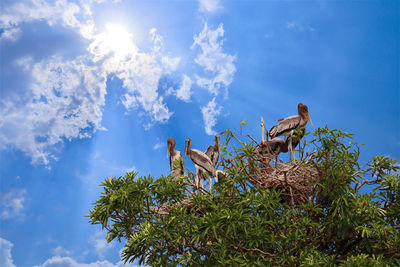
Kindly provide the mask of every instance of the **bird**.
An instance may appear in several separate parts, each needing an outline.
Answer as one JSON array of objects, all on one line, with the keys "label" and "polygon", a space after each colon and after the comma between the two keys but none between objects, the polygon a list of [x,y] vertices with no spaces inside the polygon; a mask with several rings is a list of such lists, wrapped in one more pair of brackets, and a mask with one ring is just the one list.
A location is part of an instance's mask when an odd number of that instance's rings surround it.
[{"label": "bird", "polygon": [[[196,186],[199,187],[199,180],[201,179],[199,170],[203,172],[211,173],[212,177],[216,177],[216,171],[209,157],[204,153],[203,152],[196,149],[191,149],[191,140],[190,138],[186,138],[185,143],[185,152],[186,156],[188,156],[194,164],[196,168]],[[210,192],[211,190],[211,183],[210,185]]]},{"label": "bird", "polygon": [[269,132],[270,137],[273,138],[279,136],[285,136],[289,141],[289,151],[290,149],[294,158],[295,158],[293,149],[292,138],[290,138],[293,134],[295,129],[299,129],[304,130],[308,121],[309,121],[313,127],[313,124],[306,105],[299,103],[298,106],[298,115],[296,115],[284,118],[278,120],[279,123],[271,128]]},{"label": "bird", "polygon": [[284,153],[288,152],[289,141],[288,139],[285,141],[279,138],[274,138],[270,140],[262,142],[256,147],[255,152],[257,154],[261,155],[262,157],[266,156],[268,159],[268,164],[274,157],[275,159],[275,168],[277,164],[277,158],[279,154],[283,152]]},{"label": "bird", "polygon": [[181,152],[176,150],[175,151],[176,142],[174,138],[170,137],[167,142],[167,158],[169,153],[170,153],[169,159],[170,163],[170,168],[172,173],[174,177],[176,177],[180,175],[184,175],[184,160]]},{"label": "bird", "polygon": [[210,145],[205,152],[205,153],[210,159],[214,167],[216,166],[219,158],[219,150],[220,142],[219,144],[220,137],[219,135],[215,135],[214,140],[214,145]]},{"label": "bird", "polygon": [[[210,145],[205,152],[205,153],[210,159],[215,169],[219,158],[219,148],[220,144],[219,143],[220,137],[219,135],[215,135],[214,138],[214,145]],[[204,181],[205,179],[201,170],[200,171],[200,178],[201,176]],[[209,186],[211,189],[211,177],[209,177]],[[218,174],[215,178],[215,182],[218,182]]]}]

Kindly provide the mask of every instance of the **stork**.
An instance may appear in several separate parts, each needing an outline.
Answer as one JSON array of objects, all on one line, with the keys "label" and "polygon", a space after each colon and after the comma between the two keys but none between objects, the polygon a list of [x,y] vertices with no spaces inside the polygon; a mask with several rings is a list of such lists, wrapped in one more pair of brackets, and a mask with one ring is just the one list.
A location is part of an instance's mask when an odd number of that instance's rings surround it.
[{"label": "stork", "polygon": [[278,155],[282,152],[284,153],[288,152],[288,146],[289,140],[283,141],[282,139],[278,138],[274,138],[270,140],[262,142],[259,146],[256,147],[255,152],[256,153],[261,155],[264,156],[266,155],[268,159],[268,164],[271,160],[271,159],[275,158],[275,167],[277,164],[277,159]]},{"label": "stork", "polygon": [[289,139],[289,144],[288,146],[294,158],[295,158],[292,141],[293,138],[289,138],[293,135],[295,129],[299,129],[304,130],[308,121],[309,121],[313,127],[312,121],[309,114],[307,106],[300,103],[298,105],[298,115],[288,117],[278,120],[279,123],[271,128],[269,132],[270,137],[273,138],[279,136],[286,136],[286,139]]},{"label": "stork", "polygon": [[[191,149],[191,140],[190,138],[186,138],[185,152],[186,156],[188,156],[194,164],[196,168],[196,186],[199,187],[199,181],[201,178],[201,172],[205,172],[209,173],[213,176],[211,177],[216,177],[216,171],[209,157],[204,153],[196,149]],[[210,192],[211,190],[211,182],[209,186]]]},{"label": "stork", "polygon": [[219,150],[220,142],[219,144],[220,138],[220,136],[219,135],[215,135],[214,140],[214,145],[210,145],[207,149],[205,153],[210,159],[214,167],[216,166],[218,161],[219,155]]},{"label": "stork", "polygon": [[174,138],[170,137],[167,142],[167,158],[169,153],[170,153],[169,159],[170,161],[170,166],[171,172],[175,178],[176,177],[184,174],[184,160],[181,152],[176,150],[175,149],[176,142]]},{"label": "stork", "polygon": [[[214,145],[210,145],[205,152],[205,153],[210,159],[215,169],[219,158],[219,148],[220,144],[219,143],[220,137],[219,135],[215,135],[214,140]],[[211,191],[211,177],[209,177],[209,187]],[[202,179],[205,179],[201,170],[200,171],[200,177],[202,177]],[[215,178],[215,182],[218,182],[218,174]]]}]

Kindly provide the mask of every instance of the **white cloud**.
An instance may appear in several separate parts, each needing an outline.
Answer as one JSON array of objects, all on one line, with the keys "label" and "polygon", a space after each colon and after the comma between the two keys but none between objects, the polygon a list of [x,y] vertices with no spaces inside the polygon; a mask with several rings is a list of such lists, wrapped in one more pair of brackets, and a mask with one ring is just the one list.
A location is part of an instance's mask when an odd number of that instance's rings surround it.
[{"label": "white cloud", "polygon": [[[56,255],[46,260],[43,264],[33,266],[36,267],[138,267],[139,265],[132,263],[124,264],[121,260],[114,264],[106,260],[93,262],[89,263],[81,263],[70,257],[63,257],[59,255]],[[14,245],[9,241],[0,237],[0,266],[5,267],[17,267],[13,262],[11,251]],[[57,247],[56,249],[61,250],[66,251],[60,247]]]},{"label": "white cloud", "polygon": [[219,4],[220,0],[199,0],[200,7],[200,11],[207,12],[213,12],[217,11],[220,7]]},{"label": "white cloud", "polygon": [[8,29],[5,29],[3,33],[1,34],[0,39],[1,40],[8,40],[13,42],[17,40],[19,37],[21,32],[19,28],[12,28]]},{"label": "white cloud", "polygon": [[81,263],[70,257],[67,257],[55,256],[45,261],[43,264],[39,265],[35,265],[35,267],[89,267],[135,267],[140,265],[133,264],[131,263],[125,264],[121,261],[120,261],[115,264],[112,263],[106,260],[102,261],[98,261],[89,263]]},{"label": "white cloud", "polygon": [[44,20],[51,26],[57,23],[62,23],[62,25],[69,27],[80,27],[81,24],[76,17],[76,14],[80,12],[80,8],[77,4],[69,2],[66,0],[49,1],[41,0],[30,0],[32,1],[18,2],[11,6],[4,8],[0,17],[0,26],[4,31],[0,38],[15,40],[17,36],[15,35],[18,31],[18,26],[23,22],[28,22],[38,20]]},{"label": "white cloud", "polygon": [[205,88],[214,95],[217,96],[223,88],[225,91],[225,96],[227,96],[227,87],[232,83],[236,68],[234,64],[235,56],[224,53],[222,49],[223,39],[221,39],[224,35],[223,25],[221,23],[216,30],[209,29],[206,22],[202,31],[202,32],[194,36],[194,42],[191,47],[193,50],[196,46],[200,47],[202,52],[196,57],[195,62],[203,67],[206,77],[197,76],[197,84],[201,87]]},{"label": "white cloud", "polygon": [[0,237],[0,266],[7,267],[16,267],[16,265],[14,265],[11,253],[11,250],[13,246],[13,244],[9,241]]},{"label": "white cloud", "polygon": [[60,246],[57,246],[54,250],[53,248],[53,254],[56,256],[69,255],[72,253],[68,250],[67,250]]},{"label": "white cloud", "polygon": [[[173,112],[170,112],[163,100],[158,91],[159,81],[163,75],[175,67],[177,59],[172,60],[165,57],[160,57],[158,45],[162,45],[161,37],[155,37],[156,33],[156,29],[151,29],[150,34],[154,42],[154,46],[149,53],[140,51],[137,46],[133,43],[132,36],[126,38],[126,43],[132,48],[127,50],[122,54],[114,53],[110,55],[110,51],[106,49],[107,39],[100,38],[96,38],[90,47],[97,49],[89,49],[95,56],[95,60],[105,59],[102,66],[106,73],[114,73],[123,83],[123,87],[127,90],[122,99],[122,103],[128,110],[135,108],[142,107],[144,111],[151,115],[152,119],[157,122],[165,123],[172,116]],[[164,66],[163,62],[167,63]]]},{"label": "white cloud", "polygon": [[294,22],[288,22],[286,25],[287,29],[294,29],[296,25]]},{"label": "white cloud", "polygon": [[21,217],[22,215],[21,213],[24,208],[23,204],[25,199],[26,190],[24,189],[13,189],[6,193],[2,193],[0,198],[1,200],[1,219],[3,220],[17,217]]},{"label": "white cloud", "polygon": [[163,142],[159,142],[157,143],[153,146],[154,151],[155,150],[157,150],[161,148],[165,147],[165,143]]},{"label": "white cloud", "polygon": [[106,252],[110,249],[114,247],[114,243],[112,242],[108,243],[105,237],[103,232],[99,231],[95,233],[95,235],[91,237],[90,242],[94,247],[95,251],[101,260],[102,259],[103,259]]},{"label": "white cloud", "polygon": [[188,76],[185,74],[183,74],[182,78],[182,82],[180,87],[176,92],[176,97],[186,102],[190,102],[190,97],[192,93],[191,91],[192,81],[189,76]]},{"label": "white cloud", "polygon": [[123,171],[123,172],[127,173],[128,172],[132,172],[137,170],[135,166],[131,166],[133,167],[124,168]]},{"label": "white cloud", "polygon": [[0,102],[0,138],[1,148],[13,147],[22,151],[32,159],[32,163],[48,164],[51,158],[55,158],[51,152],[54,145],[63,143],[65,139],[82,138],[90,137],[96,130],[103,129],[100,124],[102,117],[102,108],[105,102],[106,87],[105,82],[105,74],[97,67],[93,65],[84,57],[80,57],[68,61],[58,57],[51,58],[34,64],[32,68],[32,81],[22,102],[14,102],[7,100]]},{"label": "white cloud", "polygon": [[221,106],[217,107],[217,105],[215,97],[206,105],[208,106],[201,107],[201,111],[202,113],[205,126],[205,130],[208,135],[215,135],[216,133],[212,128],[216,125],[217,119],[221,112],[222,108]]}]

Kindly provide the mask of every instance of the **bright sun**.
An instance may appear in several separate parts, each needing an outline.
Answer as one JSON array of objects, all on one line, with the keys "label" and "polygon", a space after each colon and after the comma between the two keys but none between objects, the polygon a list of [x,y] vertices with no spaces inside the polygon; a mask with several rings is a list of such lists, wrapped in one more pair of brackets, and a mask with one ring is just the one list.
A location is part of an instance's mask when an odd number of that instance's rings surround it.
[{"label": "bright sun", "polygon": [[123,26],[112,23],[107,23],[105,27],[105,31],[103,36],[103,40],[102,40],[106,50],[122,55],[126,55],[135,51],[136,47],[132,39],[133,38],[132,34],[127,31]]}]

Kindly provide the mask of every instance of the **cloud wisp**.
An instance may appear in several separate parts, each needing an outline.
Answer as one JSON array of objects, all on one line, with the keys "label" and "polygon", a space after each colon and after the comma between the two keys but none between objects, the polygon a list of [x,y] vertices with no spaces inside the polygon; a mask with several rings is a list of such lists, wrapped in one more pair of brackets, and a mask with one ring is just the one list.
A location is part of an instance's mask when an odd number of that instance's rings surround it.
[{"label": "cloud wisp", "polygon": [[221,8],[220,4],[220,0],[199,0],[200,7],[200,11],[205,12],[213,13],[220,9]]},{"label": "cloud wisp", "polygon": [[191,47],[193,49],[197,47],[201,48],[201,53],[195,58],[195,62],[202,67],[205,75],[203,76],[196,76],[196,81],[199,86],[206,89],[215,96],[219,95],[223,89],[226,97],[228,93],[227,87],[232,83],[236,68],[234,62],[236,58],[235,56],[223,52],[222,46],[224,42],[223,38],[224,34],[223,24],[221,24],[214,30],[209,28],[208,24],[205,22],[202,32],[194,36],[194,42]]},{"label": "cloud wisp", "polygon": [[201,108],[203,119],[205,126],[205,132],[209,135],[215,135],[216,133],[213,129],[213,128],[216,124],[217,120],[217,118],[221,113],[222,107],[220,106],[216,103],[216,98],[214,97],[206,106],[202,107]]},{"label": "cloud wisp", "polygon": [[5,220],[14,218],[21,219],[23,215],[22,212],[24,208],[24,203],[25,199],[26,191],[25,189],[13,189],[5,193],[1,193],[0,197],[1,201],[1,220]]}]

